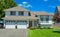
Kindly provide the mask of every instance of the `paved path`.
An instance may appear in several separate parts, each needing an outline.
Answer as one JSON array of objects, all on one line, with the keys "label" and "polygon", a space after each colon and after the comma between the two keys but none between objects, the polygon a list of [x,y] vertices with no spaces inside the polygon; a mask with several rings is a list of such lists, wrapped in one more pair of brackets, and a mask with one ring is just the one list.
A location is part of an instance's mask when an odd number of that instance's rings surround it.
[{"label": "paved path", "polygon": [[27,37],[27,30],[25,29],[0,29],[0,37]]}]

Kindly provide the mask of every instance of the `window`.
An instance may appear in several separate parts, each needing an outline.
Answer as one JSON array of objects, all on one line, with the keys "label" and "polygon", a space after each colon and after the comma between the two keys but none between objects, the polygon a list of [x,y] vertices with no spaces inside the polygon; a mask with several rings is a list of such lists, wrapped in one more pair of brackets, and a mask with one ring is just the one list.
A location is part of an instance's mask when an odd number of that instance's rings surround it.
[{"label": "window", "polygon": [[23,11],[19,11],[18,14],[19,15],[24,15],[24,12]]},{"label": "window", "polygon": [[10,14],[11,15],[16,15],[16,12],[15,11],[11,11]]},{"label": "window", "polygon": [[43,14],[42,16],[41,14],[40,19],[41,21],[45,21],[43,20],[44,18]]},{"label": "window", "polygon": [[49,21],[49,16],[45,16],[46,23],[47,22]]},{"label": "window", "polygon": [[42,22],[43,20],[43,18],[39,18],[41,19]]},{"label": "window", "polygon": [[49,21],[49,18],[46,18],[46,21]]}]

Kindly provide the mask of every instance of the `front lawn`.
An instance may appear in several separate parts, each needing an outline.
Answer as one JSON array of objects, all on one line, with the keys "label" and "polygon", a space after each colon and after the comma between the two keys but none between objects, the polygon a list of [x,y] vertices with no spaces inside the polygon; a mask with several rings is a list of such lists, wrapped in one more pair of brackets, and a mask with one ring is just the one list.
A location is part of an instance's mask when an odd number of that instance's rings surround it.
[{"label": "front lawn", "polygon": [[54,32],[54,30],[52,29],[41,29],[37,30],[28,30],[28,35],[27,33],[28,37],[60,37],[60,33],[58,32]]}]

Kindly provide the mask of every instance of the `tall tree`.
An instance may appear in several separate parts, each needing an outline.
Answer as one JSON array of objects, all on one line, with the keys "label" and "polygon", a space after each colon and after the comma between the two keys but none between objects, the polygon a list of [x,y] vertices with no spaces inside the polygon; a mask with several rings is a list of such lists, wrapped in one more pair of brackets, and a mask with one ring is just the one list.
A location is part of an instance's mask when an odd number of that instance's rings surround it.
[{"label": "tall tree", "polygon": [[60,22],[60,12],[56,6],[56,8],[55,13],[53,17],[53,21],[58,22]]},{"label": "tall tree", "polygon": [[0,20],[4,15],[5,14],[3,10],[6,9],[17,6],[15,2],[13,1],[15,0],[0,0]]}]

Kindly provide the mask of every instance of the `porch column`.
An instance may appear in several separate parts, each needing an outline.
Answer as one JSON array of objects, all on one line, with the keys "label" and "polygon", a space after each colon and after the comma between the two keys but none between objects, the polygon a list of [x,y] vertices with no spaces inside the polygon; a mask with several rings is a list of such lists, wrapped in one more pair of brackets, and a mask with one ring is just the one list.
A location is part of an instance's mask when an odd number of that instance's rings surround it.
[{"label": "porch column", "polygon": [[39,20],[37,20],[37,28],[39,25]]},{"label": "porch column", "polygon": [[4,22],[3,21],[4,24],[4,28],[5,26],[5,19]]},{"label": "porch column", "polygon": [[34,19],[32,22],[32,27],[34,27]]},{"label": "porch column", "polygon": [[29,27],[29,20],[27,20],[27,27]]}]

